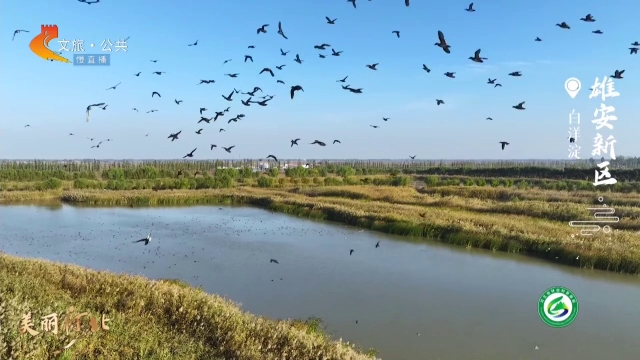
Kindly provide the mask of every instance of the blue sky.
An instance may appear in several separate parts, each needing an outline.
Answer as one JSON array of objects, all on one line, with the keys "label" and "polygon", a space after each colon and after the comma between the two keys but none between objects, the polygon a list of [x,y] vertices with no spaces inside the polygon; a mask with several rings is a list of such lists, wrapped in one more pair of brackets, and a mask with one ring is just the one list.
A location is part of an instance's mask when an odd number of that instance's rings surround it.
[{"label": "blue sky", "polygon": [[[409,8],[399,0],[358,0],[356,10],[345,0],[304,1],[288,0],[182,1],[106,0],[90,5],[71,0],[0,1],[1,24],[0,109],[0,158],[180,158],[197,146],[194,158],[262,158],[271,153],[281,158],[375,158],[470,159],[568,158],[568,114],[574,109],[582,114],[580,146],[582,158],[589,158],[596,131],[590,120],[601,101],[587,98],[594,79],[625,68],[625,79],[614,82],[620,97],[606,100],[614,106],[619,120],[602,136],[615,135],[617,155],[640,156],[638,109],[638,55],[629,55],[630,43],[640,40],[636,25],[640,2],[554,1],[476,1],[474,14],[464,11],[469,2],[414,0]],[[113,52],[110,67],[83,67],[40,59],[28,49],[30,40],[39,33],[41,24],[58,24],[60,39],[84,39],[86,53],[100,53],[100,42],[128,37],[128,52]],[[241,105],[239,93],[231,103],[220,97],[235,88],[247,92],[256,85],[275,97],[267,107]],[[230,113],[216,122],[198,124],[200,107],[208,108],[207,117],[231,105]],[[572,100],[563,85],[570,76],[582,80],[582,91]],[[315,45],[326,43],[344,53],[339,57],[319,58]],[[84,117],[87,104],[108,102],[108,110],[94,109],[89,124]],[[434,46],[440,29],[451,46],[451,55]],[[363,89],[363,95],[342,90],[337,80],[347,76],[350,86]],[[468,59],[480,47],[487,62],[478,65]],[[93,150],[87,137],[114,140]],[[293,101],[289,98],[290,85],[304,86]],[[277,35],[277,21],[282,21],[288,41]],[[239,122],[227,124],[227,119],[241,113],[247,116]],[[589,12],[596,18],[595,24],[578,20]],[[180,140],[172,142],[166,136],[182,129]],[[264,67],[272,68],[277,77],[257,73]],[[267,34],[255,34],[261,24],[270,24]],[[329,143],[325,148],[307,144],[316,139]],[[197,85],[200,79],[216,79],[215,85]],[[565,20],[572,28],[566,31],[554,25]],[[11,41],[14,29],[30,30]],[[486,83],[489,77],[504,85],[500,89]],[[255,63],[242,63],[245,53],[254,56]],[[301,138],[300,146],[291,148],[289,139]],[[365,64],[379,63],[377,72],[365,68]],[[525,100],[525,112],[511,108]],[[304,61],[301,66],[292,60],[297,52]],[[523,71],[520,79],[506,75],[513,71]],[[231,155],[219,147],[236,145]],[[335,25],[327,25],[325,16],[338,19]],[[456,72],[456,79],[445,78],[443,72]],[[499,140],[512,143],[501,152]],[[50,43],[53,51],[60,48],[56,39]],[[432,70],[429,74],[421,69],[424,62]],[[151,98],[152,91],[158,91],[163,98]],[[281,57],[279,47],[292,52]],[[224,73],[241,73],[235,80]],[[394,29],[402,32],[399,39],[391,33]],[[104,90],[120,82],[117,90]],[[217,144],[219,148],[209,151],[209,144]],[[602,36],[590,33],[600,28]],[[446,102],[436,107],[436,98]],[[287,64],[281,72],[274,67]],[[198,46],[186,46],[198,39]],[[152,71],[166,71],[159,77]],[[339,138],[343,144],[329,144]],[[177,106],[173,99],[185,100]],[[203,127],[202,136],[194,133]]]}]

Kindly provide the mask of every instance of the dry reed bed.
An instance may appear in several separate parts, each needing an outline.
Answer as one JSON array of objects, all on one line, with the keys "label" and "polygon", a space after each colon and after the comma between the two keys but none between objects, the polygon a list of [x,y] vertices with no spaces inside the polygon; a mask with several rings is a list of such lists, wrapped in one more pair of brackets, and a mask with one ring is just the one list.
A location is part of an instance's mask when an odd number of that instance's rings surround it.
[{"label": "dry reed bed", "polygon": [[[60,350],[73,338],[79,338],[69,351],[74,359],[225,359],[251,360],[284,359],[362,360],[371,358],[355,350],[347,343],[331,341],[328,337],[305,326],[291,321],[277,321],[255,316],[242,311],[237,305],[216,295],[207,294],[196,288],[176,285],[166,281],[155,281],[136,276],[99,272],[72,265],[61,264],[43,260],[25,259],[0,253],[0,359],[23,359],[30,355],[35,359],[54,359],[53,351]],[[22,314],[32,311],[35,317],[65,310],[72,305],[79,311],[86,311],[95,316],[101,313],[108,313],[110,330],[100,330],[96,333],[74,333],[32,337],[18,333],[18,325]]]},{"label": "dry reed bed", "polygon": [[[551,202],[539,200],[507,201],[509,202],[487,199],[468,198],[450,195],[444,196],[437,193],[432,195],[418,192],[414,188],[402,187],[374,187],[352,186],[333,187],[295,188],[290,190],[290,192],[312,197],[332,197],[379,201],[400,204],[436,207],[443,207],[485,213],[522,215],[531,217],[542,218],[554,221],[568,222],[574,220],[587,220],[593,218],[586,204],[578,204],[566,202]],[[640,202],[635,207],[629,206],[615,206],[615,215],[622,219],[614,226],[619,230],[640,230]]]},{"label": "dry reed bed", "polygon": [[604,203],[614,206],[630,206],[635,207],[640,206],[640,194],[636,193],[623,193],[603,192],[599,193],[586,191],[572,191],[574,192],[535,189],[519,190],[521,189],[499,187],[495,188],[491,187],[469,186],[445,186],[443,187],[425,187],[418,189],[420,193],[433,195],[438,194],[442,196],[458,196],[466,198],[489,199],[507,201],[516,197],[520,200],[537,200],[551,202],[567,202],[587,204],[600,204],[597,198],[601,195],[604,199]]},{"label": "dry reed bed", "polygon": [[291,214],[326,219],[395,234],[431,238],[459,245],[530,254],[576,266],[636,274],[640,273],[640,235],[626,231],[615,231],[612,237],[601,233],[592,237],[573,236],[577,231],[566,224],[519,215],[480,213],[456,209],[397,204],[380,201],[365,201],[342,198],[320,197],[310,197],[276,189],[247,188],[218,190],[184,191],[71,192],[62,196],[65,201],[86,203],[90,205],[121,205],[138,204],[142,205],[234,203],[255,205]]}]

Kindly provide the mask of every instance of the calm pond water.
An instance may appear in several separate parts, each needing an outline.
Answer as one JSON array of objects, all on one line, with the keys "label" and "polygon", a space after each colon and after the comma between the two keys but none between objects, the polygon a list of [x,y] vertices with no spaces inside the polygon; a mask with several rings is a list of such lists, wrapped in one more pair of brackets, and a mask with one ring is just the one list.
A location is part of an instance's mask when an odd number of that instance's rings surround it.
[{"label": "calm pond water", "polygon": [[[481,359],[504,360],[531,359],[640,359],[640,278],[561,266],[521,256],[460,248],[436,243],[418,244],[400,238],[330,223],[307,220],[248,207],[80,208],[65,205],[49,207],[35,206],[0,206],[0,250],[21,256],[44,258],[98,269],[140,274],[152,278],[178,278],[241,303],[245,310],[275,318],[293,318],[322,317],[331,333],[346,340],[378,349],[383,359]],[[576,321],[566,328],[556,329],[543,324],[537,312],[537,302],[543,290],[556,285],[568,287],[576,294],[581,306]],[[147,246],[131,242],[146,236],[153,228],[153,241]],[[269,263],[271,258],[277,259],[280,265]]]}]

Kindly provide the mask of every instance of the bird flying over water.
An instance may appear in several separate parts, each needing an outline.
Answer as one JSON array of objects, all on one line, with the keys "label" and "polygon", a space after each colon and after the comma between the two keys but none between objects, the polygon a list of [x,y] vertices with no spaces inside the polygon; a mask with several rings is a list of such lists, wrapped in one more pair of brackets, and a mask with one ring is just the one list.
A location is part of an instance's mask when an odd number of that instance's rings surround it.
[{"label": "bird flying over water", "polygon": [[379,248],[380,244],[380,240],[379,242],[378,240],[375,246],[375,248]]},{"label": "bird flying over water", "polygon": [[93,107],[99,107],[105,105],[105,103],[97,103],[99,104],[94,104],[87,106],[86,111],[86,121],[89,122],[90,118],[90,111],[92,108]]},{"label": "bird flying over water", "polygon": [[133,243],[144,242],[144,245],[148,245],[150,242],[152,238],[151,236],[151,232],[149,232],[148,236],[139,240],[133,242]]},{"label": "bird flying over water", "polygon": [[116,90],[114,89],[118,88],[116,87],[122,83],[120,81],[119,83],[111,87],[106,89],[107,90],[113,89]]},{"label": "bird flying over water", "polygon": [[15,39],[16,34],[18,34],[22,32],[31,32],[27,30],[15,30],[13,34],[12,41]]}]

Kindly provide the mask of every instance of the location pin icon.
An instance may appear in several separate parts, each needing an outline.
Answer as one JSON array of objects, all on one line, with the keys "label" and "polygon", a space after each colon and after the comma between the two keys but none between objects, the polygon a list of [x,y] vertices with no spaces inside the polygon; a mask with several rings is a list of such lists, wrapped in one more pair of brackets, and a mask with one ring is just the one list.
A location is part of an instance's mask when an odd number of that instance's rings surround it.
[{"label": "location pin icon", "polygon": [[581,88],[581,82],[576,78],[569,78],[565,83],[565,88],[569,95],[572,99],[576,97],[576,96],[579,92]]}]

